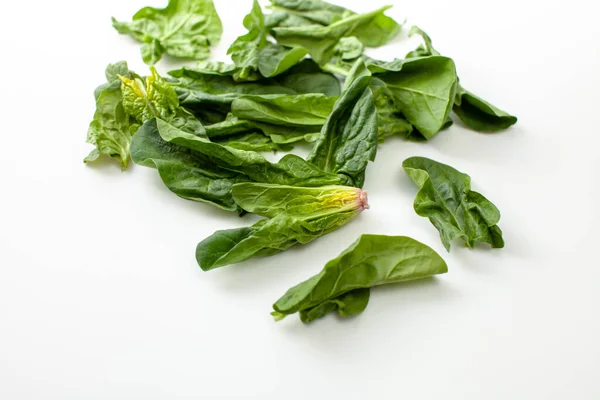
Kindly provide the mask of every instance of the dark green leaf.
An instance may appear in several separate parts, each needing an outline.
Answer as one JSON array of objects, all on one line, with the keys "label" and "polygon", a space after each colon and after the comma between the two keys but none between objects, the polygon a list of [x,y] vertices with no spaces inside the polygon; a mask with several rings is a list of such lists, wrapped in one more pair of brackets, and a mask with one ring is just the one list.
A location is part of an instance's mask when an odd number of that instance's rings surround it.
[{"label": "dark green leaf", "polygon": [[376,286],[420,279],[447,272],[447,266],[443,259],[431,248],[409,237],[399,236],[366,235],[366,233],[336,258],[328,262],[320,273],[288,290],[273,306],[275,319],[279,320],[289,315],[300,311],[303,322],[309,322],[337,309],[342,316],[355,315],[365,309],[369,299],[368,289]]},{"label": "dark green leaf", "polygon": [[176,57],[195,59],[206,59],[210,53],[209,46],[215,45],[219,42],[222,32],[222,24],[211,0],[169,0],[167,7],[163,9],[159,9],[151,7],[145,7],[139,10],[133,17],[131,22],[119,22],[113,18],[113,25],[120,33],[129,35],[142,42],[142,54],[144,61],[148,64],[154,64],[161,58],[163,53]]},{"label": "dark green leaf", "polygon": [[361,61],[357,61],[347,80],[343,91],[327,120],[316,143],[307,160],[325,171],[337,173],[344,179],[344,183],[353,186],[362,187],[366,168],[369,161],[373,161],[375,157],[378,139],[377,116],[372,93],[368,86],[372,77]]},{"label": "dark green leaf", "polygon": [[449,252],[451,240],[460,238],[465,242],[466,246],[472,248],[476,242],[485,242],[496,248],[504,247],[501,230],[497,225],[500,218],[500,212],[493,204],[482,195],[470,189],[470,177],[447,165],[422,157],[413,157],[403,161],[403,167],[408,176],[415,182],[420,189],[415,199],[414,208],[418,215],[429,218],[433,225],[438,229],[443,244]]},{"label": "dark green leaf", "polygon": [[464,89],[459,85],[453,110],[465,125],[479,132],[497,132],[505,129],[511,126],[517,122],[517,117],[511,115],[501,110],[477,96]]}]

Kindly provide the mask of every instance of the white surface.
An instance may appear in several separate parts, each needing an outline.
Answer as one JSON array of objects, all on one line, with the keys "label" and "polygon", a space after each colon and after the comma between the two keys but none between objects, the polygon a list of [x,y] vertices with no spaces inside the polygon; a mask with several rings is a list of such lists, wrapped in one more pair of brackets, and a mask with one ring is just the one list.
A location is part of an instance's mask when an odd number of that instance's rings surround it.
[{"label": "white surface", "polygon": [[[92,90],[102,81],[105,64],[125,58],[136,71],[145,72],[137,44],[112,30],[110,16],[126,19],[149,0],[57,1],[6,2],[0,27],[2,135],[0,217],[0,399],[39,399],[412,399],[480,400],[485,399],[600,399],[600,356],[600,291],[599,232],[600,118],[600,27],[590,1],[402,1],[389,14],[419,25],[431,35],[438,50],[455,59],[463,85],[520,118],[517,126],[497,135],[476,134],[456,125],[425,145],[389,139],[368,170],[366,184],[372,208],[344,228],[307,245],[272,256],[204,274],[194,260],[195,243],[216,230],[251,223],[212,207],[180,199],[167,190],[154,170],[136,166],[123,174],[115,165],[87,168],[81,161],[91,148],[83,142],[94,108]],[[434,280],[374,290],[366,312],[345,322],[332,315],[305,327],[295,315],[275,324],[269,314],[273,302],[291,286],[310,276],[364,232],[411,236],[430,245],[446,258],[451,272]],[[432,225],[411,210],[416,190],[401,170],[401,160],[414,155],[432,157],[471,174],[474,185],[500,208],[507,247],[501,251],[463,249],[457,244],[446,254]],[[241,20],[251,1],[215,1],[226,31],[215,55],[223,60],[227,45],[242,31]],[[380,7],[385,0],[355,1],[343,3],[359,12]],[[404,55],[395,44],[375,54],[387,58]]]}]

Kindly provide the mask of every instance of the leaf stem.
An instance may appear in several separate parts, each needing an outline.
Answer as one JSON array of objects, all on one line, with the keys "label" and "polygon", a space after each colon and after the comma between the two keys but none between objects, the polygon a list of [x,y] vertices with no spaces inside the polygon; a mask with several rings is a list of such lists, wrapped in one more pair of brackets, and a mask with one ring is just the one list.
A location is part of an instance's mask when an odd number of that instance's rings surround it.
[{"label": "leaf stem", "polygon": [[341,75],[345,77],[349,74],[349,71],[342,67],[332,64],[326,64],[320,66],[323,71],[329,72],[335,74]]}]

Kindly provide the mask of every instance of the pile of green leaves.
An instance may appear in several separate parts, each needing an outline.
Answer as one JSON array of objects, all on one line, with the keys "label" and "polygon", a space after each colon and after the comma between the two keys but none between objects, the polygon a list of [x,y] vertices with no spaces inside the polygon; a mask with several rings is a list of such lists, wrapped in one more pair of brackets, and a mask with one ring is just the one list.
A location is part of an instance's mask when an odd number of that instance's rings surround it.
[{"label": "pile of green leaves", "polygon": [[[178,196],[241,214],[252,213],[265,217],[249,227],[217,231],[199,243],[195,252],[199,266],[205,271],[282,251],[297,244],[305,244],[345,225],[369,207],[364,187],[367,165],[375,160],[378,146],[391,134],[426,142],[453,124],[452,112],[468,127],[480,132],[498,132],[515,124],[517,119],[460,86],[454,61],[435,50],[427,33],[414,26],[409,34],[421,36],[423,44],[403,57],[384,62],[364,55],[365,48],[384,46],[397,36],[402,26],[385,14],[389,6],[362,14],[321,0],[273,0],[266,15],[256,0],[242,22],[246,31],[228,47],[231,63],[208,61],[211,47],[220,42],[222,25],[212,0],[170,0],[165,9],[141,8],[129,22],[112,21],[116,30],[141,42],[142,59],[151,66],[148,77],[132,72],[124,61],[107,66],[106,81],[95,90],[96,109],[86,139],[94,148],[84,161],[89,164],[111,157],[125,170],[131,162],[156,169],[166,187]],[[372,286],[428,277],[448,271],[445,262],[430,248],[407,237],[364,235],[319,274],[289,290],[273,307],[276,320],[297,311],[306,323],[335,310],[342,316],[356,315],[366,307]],[[415,156],[404,161],[403,168],[419,189],[413,206],[418,215],[428,217],[439,232],[443,245],[449,251],[452,240],[461,239],[468,248],[482,241],[496,248],[504,247],[498,209],[482,195],[470,190],[470,177],[444,164]],[[165,55],[198,61],[194,67],[183,66],[161,77],[153,65]],[[290,152],[296,144],[312,146],[306,159],[290,153],[271,163],[260,152]]]}]

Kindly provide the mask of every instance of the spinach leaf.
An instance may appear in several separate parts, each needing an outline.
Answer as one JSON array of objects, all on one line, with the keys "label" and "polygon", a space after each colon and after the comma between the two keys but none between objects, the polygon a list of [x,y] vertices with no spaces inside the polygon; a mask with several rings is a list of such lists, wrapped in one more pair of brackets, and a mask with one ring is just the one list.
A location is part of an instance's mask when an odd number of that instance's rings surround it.
[{"label": "spinach leaf", "polygon": [[120,165],[123,170],[127,168],[129,159],[129,150],[132,134],[131,130],[136,128],[130,118],[123,109],[121,90],[105,90],[100,93],[96,102],[96,109],[93,120],[90,124],[88,131],[87,142],[94,145],[95,149],[84,159],[85,164],[98,160],[101,155],[106,155],[119,161]]},{"label": "spinach leaf", "polygon": [[[505,129],[511,126],[517,122],[517,118],[501,110],[479,97],[463,88],[459,83],[454,101],[453,110],[463,123],[470,128],[480,132],[497,132]],[[431,55],[439,55],[440,53],[433,48],[431,39],[424,31],[414,25],[408,35],[419,34],[422,38],[424,43],[414,50],[407,54],[407,58],[412,57],[419,57]]]},{"label": "spinach leaf", "polygon": [[258,69],[261,75],[267,78],[276,76],[281,74],[300,62],[304,58],[308,51],[302,47],[297,46],[289,48],[273,43],[269,43],[261,49],[258,61]]},{"label": "spinach leaf", "polygon": [[376,286],[420,279],[447,272],[447,266],[443,259],[431,248],[409,237],[398,236],[369,235],[364,234],[336,258],[328,262],[320,273],[288,290],[274,305],[272,315],[278,320],[299,311],[302,322],[309,322],[335,310],[343,317],[357,314],[364,310],[369,300],[369,289]]},{"label": "spinach leaf", "polygon": [[245,35],[238,37],[229,48],[227,53],[230,54],[236,66],[237,70],[233,77],[237,80],[246,80],[256,74],[260,55],[260,51],[267,43],[267,31],[264,22],[264,15],[258,1],[254,0],[251,12],[243,20],[244,27],[249,31]]},{"label": "spinach leaf", "polygon": [[283,151],[288,151],[292,149],[290,145],[276,143],[269,137],[259,132],[248,132],[240,134],[229,136],[225,139],[217,140],[214,142],[233,148],[247,151],[266,152],[282,150]]},{"label": "spinach leaf", "polygon": [[374,160],[376,153],[378,139],[377,116],[372,93],[369,87],[371,75],[360,59],[355,65],[347,79],[340,98],[335,104],[333,110],[329,116],[313,149],[309,155],[307,160],[325,171],[337,173],[343,180],[345,184],[360,187],[364,184],[365,172],[368,162]]},{"label": "spinach leaf", "polygon": [[[296,155],[286,155],[277,163],[270,163],[259,154],[253,151],[246,151],[223,145],[181,130],[160,119],[151,119],[144,124],[135,135],[131,144],[131,153],[133,161],[137,164],[157,168],[161,178],[167,187],[176,194],[187,199],[209,203],[226,210],[234,211],[239,209],[233,200],[231,192],[232,185],[237,182],[251,181],[306,186],[338,185],[340,181],[336,175],[323,172]],[[252,140],[258,148],[254,137],[245,148],[251,148]]]},{"label": "spinach leaf", "polygon": [[119,162],[123,170],[127,168],[129,159],[129,149],[132,135],[139,125],[125,111],[123,107],[123,95],[121,89],[121,81],[119,76],[133,78],[137,75],[128,69],[126,62],[122,61],[107,66],[105,73],[107,82],[97,87],[94,93],[96,101],[96,110],[92,121],[89,126],[86,142],[94,145],[95,149],[83,160],[86,164],[97,160],[103,155],[113,158]]},{"label": "spinach leaf", "polygon": [[340,84],[338,79],[331,74],[322,72],[318,66],[312,60],[306,59],[284,73],[273,78],[250,82],[236,82],[231,75],[224,74],[208,73],[204,70],[198,70],[185,67],[168,73],[178,80],[171,83],[178,94],[182,105],[196,112],[204,110],[208,107],[229,112],[233,100],[243,95],[290,94],[322,93],[330,97],[340,95]]},{"label": "spinach leaf", "polygon": [[145,82],[139,77],[135,77],[131,78],[121,77],[123,97],[123,105],[125,112],[132,116],[140,124],[149,119],[156,117],[161,118],[168,121],[175,126],[186,131],[202,136],[206,136],[204,130],[201,124],[191,113],[180,106],[178,97],[174,89],[159,75],[154,67],[150,67],[151,75],[147,77]]},{"label": "spinach leaf", "polygon": [[151,119],[144,124],[135,135],[131,145],[131,158],[137,164],[157,169],[162,180],[169,190],[182,198],[211,204],[228,211],[235,211],[239,209],[232,197],[231,190],[234,183],[249,180],[245,175],[222,168],[209,161],[207,157],[203,154],[169,142],[162,137],[158,128],[156,119]]},{"label": "spinach leaf", "polygon": [[376,38],[372,38],[370,34],[367,34],[369,27],[392,27],[387,24],[380,24],[378,21],[382,18],[387,18],[383,13],[391,6],[387,6],[375,11],[369,13],[352,15],[346,18],[334,22],[330,25],[321,27],[310,26],[288,27],[277,27],[272,30],[274,36],[279,44],[286,46],[301,46],[307,49],[310,54],[315,61],[320,64],[324,64],[328,62],[334,53],[334,49],[338,42],[342,37],[355,36],[367,46],[374,46],[382,44],[386,42],[398,32],[399,28],[397,23],[393,28],[381,37]]},{"label": "spinach leaf", "polygon": [[[269,22],[270,27],[299,27],[318,24],[322,26],[328,26],[340,21],[357,15],[356,13],[343,7],[334,5],[320,0],[272,0],[273,8],[275,12],[281,13]],[[391,18],[380,13],[368,21],[356,27],[352,36],[356,36],[363,44],[369,47],[378,47],[385,44],[399,33],[401,26]]]},{"label": "spinach leaf", "polygon": [[496,132],[503,130],[513,125],[517,122],[517,117],[511,115],[499,109],[481,98],[466,90],[459,85],[454,103],[453,110],[465,125],[479,132],[485,132],[489,133]]},{"label": "spinach leaf", "polygon": [[500,212],[494,205],[482,195],[470,189],[470,177],[447,165],[422,157],[413,157],[403,161],[403,167],[408,176],[415,182],[420,189],[414,201],[414,208],[418,215],[429,218],[432,224],[438,229],[444,247],[449,251],[451,241],[459,238],[463,240],[468,248],[472,248],[476,242],[483,242],[488,243],[494,248],[500,248],[504,247],[502,232],[497,225],[500,218]]},{"label": "spinach leaf", "polygon": [[[199,243],[196,250],[196,258],[201,268],[206,271],[247,260],[253,257],[271,255],[287,249],[296,244],[304,244],[333,231],[344,225],[368,207],[365,196],[360,189],[340,186],[325,188],[309,188],[285,186],[276,187],[259,184],[246,184],[241,187],[234,185],[233,191],[236,202],[245,210],[252,210],[270,217],[259,221],[250,227],[218,231]],[[310,204],[304,207],[297,201],[309,201]],[[320,209],[323,202],[331,206]],[[257,199],[261,204],[255,205],[253,199]],[[273,202],[274,208],[269,207],[269,202]],[[266,188],[269,193],[262,195]],[[343,199],[336,200],[336,195]]]},{"label": "spinach leaf", "polygon": [[454,62],[449,58],[438,56],[405,59],[400,62],[371,64],[372,70],[382,70],[387,71],[375,75],[385,83],[400,111],[406,118],[425,138],[430,139],[445,127],[450,112],[453,104],[456,91],[457,80]]},{"label": "spinach leaf", "polygon": [[222,34],[222,25],[212,0],[169,0],[167,7],[163,9],[145,7],[139,10],[133,17],[131,22],[119,22],[113,18],[113,27],[122,34],[127,34],[143,43],[141,50],[143,60],[147,64],[154,64],[159,61],[164,53],[177,57],[195,59],[206,59],[210,53],[209,46],[213,46],[218,43]]},{"label": "spinach leaf", "polygon": [[309,217],[317,217],[323,215],[369,208],[366,192],[358,188],[332,185],[319,187],[300,187],[261,183],[245,183],[235,185],[232,192],[235,202],[246,211],[271,218],[283,213],[290,215]]},{"label": "spinach leaf", "polygon": [[318,126],[317,131],[325,122],[332,110],[338,97],[328,97],[322,94],[310,94],[294,95],[278,94],[276,95],[267,95],[257,96],[247,95],[239,97],[232,102],[232,114],[239,118],[278,125],[295,126]]}]

